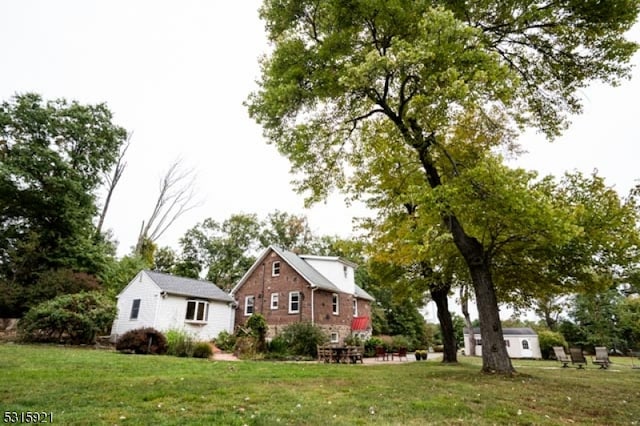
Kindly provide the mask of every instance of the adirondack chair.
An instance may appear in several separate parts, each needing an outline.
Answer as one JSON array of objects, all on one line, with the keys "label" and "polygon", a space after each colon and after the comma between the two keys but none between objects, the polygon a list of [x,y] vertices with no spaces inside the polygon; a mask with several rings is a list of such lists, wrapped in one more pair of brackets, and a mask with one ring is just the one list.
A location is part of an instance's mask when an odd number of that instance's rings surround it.
[{"label": "adirondack chair", "polygon": [[375,355],[376,361],[378,358],[382,358],[382,360],[388,360],[388,355],[384,347],[382,346],[377,346],[375,349]]},{"label": "adirondack chair", "polygon": [[592,360],[592,363],[600,366],[601,369],[607,369],[609,365],[610,363],[611,365],[606,347],[595,347],[595,359]]},{"label": "adirondack chair", "polygon": [[401,347],[403,348],[399,348],[397,352],[392,352],[391,357],[392,361],[396,356],[400,361],[403,358],[408,361],[407,354],[407,348],[405,347]]},{"label": "adirondack chair", "polygon": [[571,362],[571,359],[567,355],[564,349],[564,347],[560,346],[554,346],[553,349],[555,356],[558,361],[562,363],[562,368],[567,368],[569,363]]},{"label": "adirondack chair", "polygon": [[571,362],[572,364],[576,364],[578,369],[582,369],[587,363],[581,348],[570,348],[570,354]]}]

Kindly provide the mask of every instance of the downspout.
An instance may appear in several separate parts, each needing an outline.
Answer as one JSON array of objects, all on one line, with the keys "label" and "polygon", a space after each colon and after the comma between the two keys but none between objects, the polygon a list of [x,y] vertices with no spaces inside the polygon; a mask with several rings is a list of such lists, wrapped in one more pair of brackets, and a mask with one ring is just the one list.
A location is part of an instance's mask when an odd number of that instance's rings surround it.
[{"label": "downspout", "polygon": [[314,314],[315,316],[315,311],[314,307],[315,305],[314,298],[314,294],[317,289],[317,287],[311,287],[311,323],[312,325],[315,324],[315,319]]},{"label": "downspout", "polygon": [[156,323],[158,315],[160,300],[162,297],[163,292],[161,291],[160,293],[156,294],[155,293],[156,301],[156,305],[155,310],[152,327],[155,329],[157,328],[156,325]]},{"label": "downspout", "polygon": [[265,293],[264,295],[265,289],[265,264],[263,261],[262,266],[262,284],[261,303],[261,307],[260,312],[263,316],[264,310],[264,305]]}]

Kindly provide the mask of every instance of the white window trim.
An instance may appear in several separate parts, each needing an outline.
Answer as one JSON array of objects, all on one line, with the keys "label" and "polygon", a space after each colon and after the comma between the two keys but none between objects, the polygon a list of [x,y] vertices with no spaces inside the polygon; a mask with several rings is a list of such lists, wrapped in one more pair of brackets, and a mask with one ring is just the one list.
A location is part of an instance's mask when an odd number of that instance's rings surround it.
[{"label": "white window trim", "polygon": [[[301,301],[300,292],[298,291],[294,291],[289,293],[288,313],[291,314],[299,313],[300,311],[300,307]],[[292,300],[294,295],[297,295],[297,301],[298,309],[293,311],[292,306]]]},{"label": "white window trim", "polygon": [[[208,322],[209,304],[207,301],[190,299],[187,302],[187,310],[185,314],[185,322],[191,323],[195,323],[204,324]],[[190,303],[194,303],[195,307],[193,313],[193,318],[187,318],[188,312],[188,307]],[[197,319],[200,305],[203,305],[203,319],[201,320]]]},{"label": "white window trim", "polygon": [[358,305],[357,300],[355,297],[353,300],[353,316],[356,317],[358,316]]},{"label": "white window trim", "polygon": [[337,293],[333,293],[332,296],[332,311],[333,315],[339,315],[339,310],[340,312],[339,305],[340,303],[339,298],[339,294]]},{"label": "white window trim", "polygon": [[[275,277],[280,275],[280,271],[281,265],[280,261],[274,261],[272,264],[272,276]],[[276,270],[276,266],[277,268],[277,273]]]},{"label": "white window trim", "polygon": [[[251,295],[245,297],[244,312],[244,316],[248,316],[252,315],[255,311],[255,296]],[[252,312],[248,312],[249,302],[250,299],[251,301]]]},{"label": "white window trim", "polygon": [[271,301],[270,306],[271,310],[277,310],[279,307],[279,294],[277,293],[272,293],[271,296]]},{"label": "white window trim", "polygon": [[330,342],[333,343],[338,343],[339,341],[339,334],[336,332],[331,332],[330,337]]}]

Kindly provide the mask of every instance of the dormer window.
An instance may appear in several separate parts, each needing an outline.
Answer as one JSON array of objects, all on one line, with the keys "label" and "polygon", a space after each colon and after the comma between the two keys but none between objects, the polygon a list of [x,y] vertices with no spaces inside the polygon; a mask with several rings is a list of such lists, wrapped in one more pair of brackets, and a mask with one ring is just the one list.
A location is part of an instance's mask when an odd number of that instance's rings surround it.
[{"label": "dormer window", "polygon": [[275,277],[280,275],[280,262],[278,261],[274,261],[272,264],[272,276]]},{"label": "dormer window", "polygon": [[348,276],[348,267],[345,265],[343,265],[343,269],[344,277],[347,278]]}]

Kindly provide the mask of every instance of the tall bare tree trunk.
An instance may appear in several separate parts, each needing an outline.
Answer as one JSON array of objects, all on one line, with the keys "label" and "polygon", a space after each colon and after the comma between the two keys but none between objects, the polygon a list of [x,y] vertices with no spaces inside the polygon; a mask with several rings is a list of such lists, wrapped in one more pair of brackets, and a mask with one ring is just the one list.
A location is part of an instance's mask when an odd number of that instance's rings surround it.
[{"label": "tall bare tree trunk", "polygon": [[96,229],[96,237],[100,236],[104,222],[110,203],[114,191],[123,173],[126,168],[127,164],[124,158],[130,145],[131,134],[128,134],[126,142],[121,151],[116,164],[113,170],[113,174],[111,176],[107,175],[105,177],[108,187],[107,195],[100,215]]},{"label": "tall bare tree trunk", "polygon": [[476,343],[475,336],[472,323],[469,312],[468,305],[469,297],[468,292],[468,288],[467,284],[463,284],[460,288],[460,295],[461,309],[464,317],[465,323],[465,329],[468,335],[469,351],[467,355],[471,356],[475,356],[476,352]]}]

